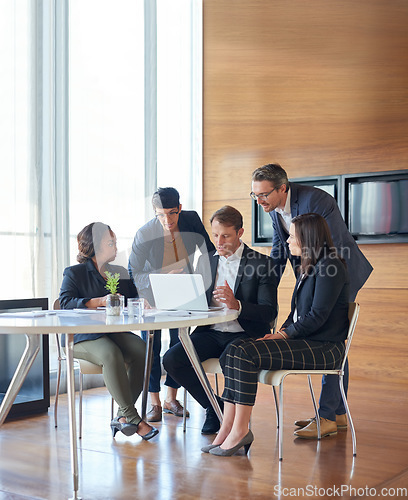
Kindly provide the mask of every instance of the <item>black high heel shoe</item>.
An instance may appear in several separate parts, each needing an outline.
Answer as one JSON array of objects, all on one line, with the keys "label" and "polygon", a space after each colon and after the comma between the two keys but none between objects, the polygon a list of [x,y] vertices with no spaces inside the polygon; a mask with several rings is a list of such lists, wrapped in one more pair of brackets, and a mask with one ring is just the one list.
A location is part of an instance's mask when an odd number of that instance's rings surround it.
[{"label": "black high heel shoe", "polygon": [[144,435],[140,435],[140,436],[143,440],[147,441],[154,437],[155,436],[159,433],[159,430],[157,428],[153,427],[152,427],[151,431]]},{"label": "black high heel shoe", "polygon": [[120,431],[127,436],[131,436],[137,432],[138,424],[124,423],[120,422],[119,419],[123,417],[115,417],[111,422],[110,426],[111,426],[113,438],[116,434],[119,430]]},{"label": "black high heel shoe", "polygon": [[244,447],[245,454],[247,454],[252,443],[254,439],[253,433],[250,429],[247,434],[241,440],[238,444],[233,447],[229,449],[223,449],[219,446],[211,449],[209,451],[210,454],[220,456],[231,456],[235,454],[240,448]]},{"label": "black high heel shoe", "polygon": [[[123,417],[115,417],[111,422],[112,434],[114,438],[116,434],[119,430],[120,431],[127,436],[130,436],[137,433],[138,428],[141,421],[137,424],[127,423],[123,423],[118,420]],[[140,435],[141,438],[145,440],[149,440],[158,434],[159,430],[153,427],[152,427],[151,431],[144,435]]]}]

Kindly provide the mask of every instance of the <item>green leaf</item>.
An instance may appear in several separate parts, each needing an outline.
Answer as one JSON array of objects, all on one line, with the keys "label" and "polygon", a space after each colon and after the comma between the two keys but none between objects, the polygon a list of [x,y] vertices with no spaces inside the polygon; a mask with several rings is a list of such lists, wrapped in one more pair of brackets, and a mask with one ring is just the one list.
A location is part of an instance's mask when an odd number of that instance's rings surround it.
[{"label": "green leaf", "polygon": [[106,289],[112,294],[116,294],[118,289],[119,283],[120,274],[116,272],[113,276],[109,271],[105,271],[105,275],[107,276],[107,282],[105,286]]}]

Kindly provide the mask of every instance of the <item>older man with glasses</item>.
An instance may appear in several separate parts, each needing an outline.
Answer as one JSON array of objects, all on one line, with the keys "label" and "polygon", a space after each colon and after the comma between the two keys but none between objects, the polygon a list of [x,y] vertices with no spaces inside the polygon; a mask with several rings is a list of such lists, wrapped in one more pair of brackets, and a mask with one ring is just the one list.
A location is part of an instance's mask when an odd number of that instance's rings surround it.
[{"label": "older man with glasses", "polygon": [[[152,201],[155,217],[136,232],[129,261],[129,274],[133,279],[140,296],[146,298],[150,304],[154,303],[148,274],[155,273],[192,273],[194,257],[197,249],[203,254],[214,250],[214,246],[210,239],[198,214],[194,211],[183,211],[178,191],[172,187],[160,188],[153,194]],[[152,407],[147,414],[147,420],[153,422],[162,421],[162,411],[182,417],[184,409],[177,399],[177,391],[180,386],[168,374],[165,381],[167,388],[166,398],[162,408],[159,393],[160,389],[161,369],[160,357],[161,345],[161,331],[156,331],[154,335],[153,350],[153,362],[149,384],[150,399]],[[170,329],[170,347],[178,343],[178,329]],[[146,332],[142,332],[146,341]]]},{"label": "older man with glasses", "polygon": [[[286,171],[278,164],[267,164],[255,170],[252,175],[252,191],[250,195],[270,216],[274,232],[273,237],[271,255],[274,264],[274,268],[279,280],[289,259],[296,276],[300,261],[299,257],[291,255],[288,244],[289,228],[292,219],[296,216],[308,213],[316,213],[324,217],[327,222],[331,232],[332,238],[340,256],[346,261],[350,278],[350,291],[349,300],[354,301],[358,291],[364,284],[368,278],[373,268],[358,247],[343,219],[335,199],[323,190],[317,188],[289,182]],[[323,376],[319,410],[321,433],[322,437],[335,433],[338,428],[347,428],[346,412],[341,397],[337,376]],[[296,420],[295,425],[301,428],[294,433],[296,437],[312,439],[317,439],[317,425],[314,419]],[[346,394],[348,383],[348,365],[346,362],[344,383]]]}]

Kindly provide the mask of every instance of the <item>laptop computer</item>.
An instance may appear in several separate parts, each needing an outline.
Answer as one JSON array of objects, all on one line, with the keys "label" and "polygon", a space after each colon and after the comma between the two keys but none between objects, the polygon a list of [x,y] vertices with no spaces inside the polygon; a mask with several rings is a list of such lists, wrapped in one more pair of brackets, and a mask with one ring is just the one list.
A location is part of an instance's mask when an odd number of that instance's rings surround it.
[{"label": "laptop computer", "polygon": [[200,274],[150,274],[149,276],[156,308],[164,310],[182,310],[206,312],[218,310],[222,310],[224,307],[208,307],[203,279]]}]

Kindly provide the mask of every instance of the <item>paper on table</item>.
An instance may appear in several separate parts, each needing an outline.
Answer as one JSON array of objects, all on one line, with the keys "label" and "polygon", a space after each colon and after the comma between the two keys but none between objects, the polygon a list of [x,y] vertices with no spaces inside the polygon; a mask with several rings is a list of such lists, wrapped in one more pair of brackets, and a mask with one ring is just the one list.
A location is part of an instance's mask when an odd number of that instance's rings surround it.
[{"label": "paper on table", "polygon": [[94,313],[101,314],[102,311],[100,310],[84,308],[74,308],[73,311],[77,313]]},{"label": "paper on table", "polygon": [[175,310],[166,310],[152,309],[148,309],[150,310],[145,311],[144,315],[147,316],[169,316],[182,317],[193,316],[206,315],[209,313],[200,311]]},{"label": "paper on table", "polygon": [[31,318],[42,317],[48,315],[52,315],[56,313],[53,311],[22,311],[20,312],[19,312],[0,313],[1,317],[27,318]]}]

